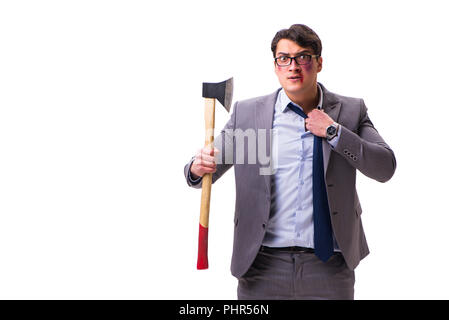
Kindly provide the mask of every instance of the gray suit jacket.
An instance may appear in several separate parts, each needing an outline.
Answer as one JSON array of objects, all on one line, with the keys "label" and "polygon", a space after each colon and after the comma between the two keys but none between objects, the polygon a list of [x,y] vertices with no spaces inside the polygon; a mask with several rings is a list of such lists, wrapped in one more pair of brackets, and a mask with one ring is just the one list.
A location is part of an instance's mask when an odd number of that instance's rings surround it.
[{"label": "gray suit jacket", "polygon": [[[330,92],[319,83],[323,90],[323,111],[342,126],[341,133],[337,147],[333,150],[327,142],[323,142],[323,157],[328,197],[333,231],[339,247],[349,268],[354,269],[369,252],[360,217],[362,211],[356,191],[356,169],[369,177],[381,182],[386,182],[393,176],[396,166],[394,153],[375,129],[367,114],[367,109],[362,99],[341,96]],[[257,160],[255,164],[248,163],[248,156],[245,149],[245,160],[243,164],[236,164],[235,137],[229,136],[234,129],[248,130],[266,129],[266,150],[270,150],[270,130],[273,124],[274,107],[279,89],[272,94],[243,101],[236,102],[230,119],[221,133],[215,140],[215,147],[220,150],[221,164],[217,164],[217,170],[213,175],[213,182],[220,178],[230,167],[234,166],[236,189],[236,197],[234,221],[234,240],[231,272],[237,279],[245,274],[256,257],[263,240],[270,213],[271,191],[271,175],[260,175],[260,168],[265,164]],[[188,185],[201,189],[201,182],[194,186],[187,177],[194,157],[185,166],[184,171]],[[234,163],[226,163],[226,153],[232,150]],[[256,136],[259,141],[263,136]]]}]

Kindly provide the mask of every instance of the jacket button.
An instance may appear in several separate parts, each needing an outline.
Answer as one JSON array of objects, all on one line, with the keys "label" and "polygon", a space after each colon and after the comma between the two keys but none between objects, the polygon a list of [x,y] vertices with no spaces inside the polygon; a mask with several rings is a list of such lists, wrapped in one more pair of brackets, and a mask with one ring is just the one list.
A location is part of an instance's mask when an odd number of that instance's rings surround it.
[{"label": "jacket button", "polygon": [[337,215],[339,213],[335,211],[331,213],[334,215]]},{"label": "jacket button", "polygon": [[266,227],[266,224],[264,223],[263,222],[262,226],[265,230]]}]

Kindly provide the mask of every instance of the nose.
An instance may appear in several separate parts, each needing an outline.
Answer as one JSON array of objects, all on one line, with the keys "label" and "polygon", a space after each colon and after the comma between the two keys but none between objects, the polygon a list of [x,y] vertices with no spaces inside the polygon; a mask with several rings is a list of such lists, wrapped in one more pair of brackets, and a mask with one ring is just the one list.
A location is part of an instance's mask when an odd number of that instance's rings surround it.
[{"label": "nose", "polygon": [[297,64],[295,59],[293,59],[292,58],[291,63],[289,66],[289,71],[291,71],[301,69],[301,66],[298,64]]}]

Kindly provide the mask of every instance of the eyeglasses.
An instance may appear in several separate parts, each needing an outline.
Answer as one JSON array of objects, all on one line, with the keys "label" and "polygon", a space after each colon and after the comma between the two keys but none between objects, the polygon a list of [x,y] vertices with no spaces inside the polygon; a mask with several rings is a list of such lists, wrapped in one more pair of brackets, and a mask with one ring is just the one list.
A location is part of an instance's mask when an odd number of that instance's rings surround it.
[{"label": "eyeglasses", "polygon": [[313,57],[314,58],[319,57],[319,55],[301,54],[300,55],[293,57],[286,56],[282,56],[275,58],[275,61],[277,65],[282,67],[291,65],[293,59],[295,60],[296,64],[301,65],[306,65],[310,63]]}]

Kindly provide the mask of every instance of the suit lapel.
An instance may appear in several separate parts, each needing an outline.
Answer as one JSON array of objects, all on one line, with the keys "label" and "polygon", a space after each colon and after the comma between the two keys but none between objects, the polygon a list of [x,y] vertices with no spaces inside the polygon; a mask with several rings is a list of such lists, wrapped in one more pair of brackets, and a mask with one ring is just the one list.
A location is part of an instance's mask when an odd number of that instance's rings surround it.
[{"label": "suit lapel", "polygon": [[[341,106],[341,102],[339,102],[337,98],[334,94],[330,92],[320,83],[319,84],[323,91],[323,108],[324,112],[328,114],[334,121],[338,122]],[[324,173],[326,177],[326,175],[330,157],[331,153],[331,146],[326,142],[322,144],[323,150]]]},{"label": "suit lapel", "polygon": [[[273,124],[274,108],[278,94],[280,90],[279,88],[277,91],[269,95],[262,99],[258,100],[255,106],[254,110],[256,122],[256,130],[265,129],[266,135],[266,147],[265,149],[272,157],[271,152],[272,148],[271,147],[272,144],[271,139],[271,131]],[[271,175],[263,175],[268,194],[271,194]],[[273,165],[272,161],[271,159],[270,164]],[[259,132],[256,132],[257,137]]]}]

